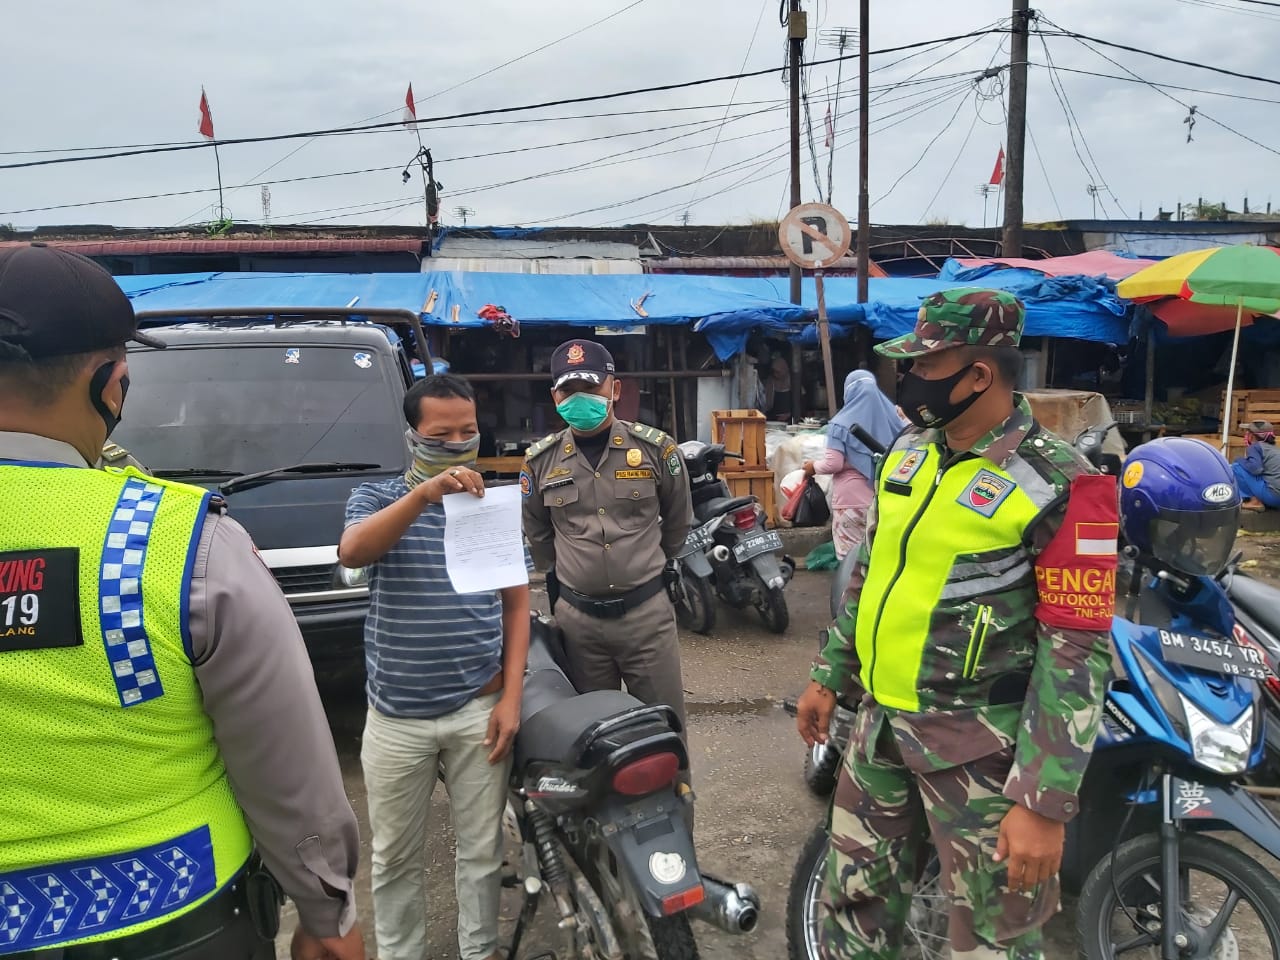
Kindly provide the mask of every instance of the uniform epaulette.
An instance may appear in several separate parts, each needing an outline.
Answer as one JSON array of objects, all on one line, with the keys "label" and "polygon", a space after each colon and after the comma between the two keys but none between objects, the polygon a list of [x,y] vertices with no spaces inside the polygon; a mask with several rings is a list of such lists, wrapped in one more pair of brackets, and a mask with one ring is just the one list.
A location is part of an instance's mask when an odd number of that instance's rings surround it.
[{"label": "uniform epaulette", "polygon": [[556,434],[550,434],[532,444],[526,451],[525,456],[525,461],[531,461],[554,446],[556,441]]},{"label": "uniform epaulette", "polygon": [[128,451],[124,448],[117,444],[109,441],[104,446],[101,454],[103,461],[113,463],[126,459],[129,455]]},{"label": "uniform epaulette", "polygon": [[673,445],[673,441],[660,429],[636,422],[632,424],[630,432],[636,437],[649,443],[662,451]]}]

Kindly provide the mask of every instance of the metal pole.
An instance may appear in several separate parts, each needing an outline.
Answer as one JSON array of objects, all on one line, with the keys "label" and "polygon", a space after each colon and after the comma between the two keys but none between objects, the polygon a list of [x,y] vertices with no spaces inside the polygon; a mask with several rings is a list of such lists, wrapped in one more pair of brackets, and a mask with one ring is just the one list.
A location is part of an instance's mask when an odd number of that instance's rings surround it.
[{"label": "metal pole", "polygon": [[869,16],[870,0],[860,0],[859,55],[859,191],[857,245],[857,303],[865,303],[868,297],[870,220],[869,205]]},{"label": "metal pole", "polygon": [[1013,0],[1006,165],[1005,176],[1005,206],[1002,245],[1002,256],[1007,257],[1022,257],[1024,211],[1023,205],[1027,86],[1027,69],[1030,14],[1027,0]]},{"label": "metal pole", "polygon": [[223,188],[220,165],[220,158],[216,139],[213,144],[217,177],[219,201],[218,220],[221,221],[226,219],[225,208],[223,196]]},{"label": "metal pole", "polygon": [[[790,109],[790,208],[801,205],[800,143],[800,68],[803,57],[803,47],[808,24],[801,11],[800,0],[790,0],[788,22],[789,56]],[[793,263],[790,272],[790,299],[793,304],[801,304],[801,268]]]},{"label": "metal pole", "polygon": [[[801,204],[800,124],[800,70],[807,27],[807,23],[801,10],[800,0],[790,0],[788,18],[790,105],[790,209]],[[799,344],[793,343],[791,348],[792,416],[798,422],[804,416],[804,400],[803,351]],[[794,262],[790,267],[790,302],[799,305],[802,301],[802,269]]]},{"label": "metal pole", "polygon": [[825,377],[829,416],[834,417],[839,407],[836,397],[828,319],[826,308],[824,284],[824,274],[822,270],[816,270],[814,274],[818,313],[817,319]]},{"label": "metal pole", "polygon": [[1224,399],[1221,444],[1221,449],[1224,454],[1229,450],[1228,438],[1232,417],[1232,399],[1242,321],[1243,303],[1242,299],[1237,302],[1237,313],[1228,378]]},{"label": "metal pole", "polygon": [[1144,442],[1151,439],[1152,434],[1151,423],[1153,415],[1156,335],[1155,318],[1151,316],[1146,347],[1146,384],[1144,396],[1144,429],[1143,436]]}]

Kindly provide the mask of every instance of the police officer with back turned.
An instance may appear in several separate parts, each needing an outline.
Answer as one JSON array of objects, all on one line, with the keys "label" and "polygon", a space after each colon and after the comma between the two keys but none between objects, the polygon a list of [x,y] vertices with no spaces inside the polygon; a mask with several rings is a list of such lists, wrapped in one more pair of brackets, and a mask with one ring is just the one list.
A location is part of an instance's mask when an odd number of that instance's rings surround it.
[{"label": "police officer with back turned", "polygon": [[684,724],[684,700],[676,617],[664,584],[663,569],[682,545],[693,520],[688,481],[675,442],[656,428],[615,418],[612,408],[622,393],[611,354],[594,341],[574,339],[558,346],[552,355],[553,401],[569,428],[535,443],[528,451],[521,476],[524,528],[535,564],[542,569],[554,566],[554,580],[549,576],[549,594],[558,587],[558,599],[553,599],[555,618],[565,635],[572,681],[579,690],[618,689],[622,680],[633,695],[647,703],[666,703],[675,709]]},{"label": "police officer with back turned", "polygon": [[108,274],[87,259],[35,244],[0,251],[0,956],[56,960],[265,960],[273,956],[282,890],[295,900],[300,920],[291,951],[297,960],[364,960],[352,889],[360,843],[305,649],[287,603],[242,528],[225,515],[225,503],[203,489],[149,477],[132,467],[92,469],[124,407],[129,382],[125,343],[164,344],[138,331],[131,304]]}]

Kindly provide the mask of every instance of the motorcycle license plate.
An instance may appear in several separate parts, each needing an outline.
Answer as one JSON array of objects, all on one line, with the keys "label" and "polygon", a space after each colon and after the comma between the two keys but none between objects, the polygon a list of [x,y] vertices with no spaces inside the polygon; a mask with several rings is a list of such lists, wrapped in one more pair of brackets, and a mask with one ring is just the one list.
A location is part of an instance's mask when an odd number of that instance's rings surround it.
[{"label": "motorcycle license plate", "polygon": [[713,543],[713,535],[705,525],[692,530],[688,534],[681,550],[680,556],[686,556],[705,549]]},{"label": "motorcycle license plate", "polygon": [[782,549],[783,545],[779,534],[774,531],[764,531],[741,540],[733,546],[734,558],[740,563],[744,562],[762,554],[776,551]]},{"label": "motorcycle license plate", "polygon": [[1264,680],[1270,675],[1265,660],[1260,652],[1251,647],[1242,645],[1224,637],[1207,637],[1188,633],[1160,630],[1161,648],[1163,659],[1168,662],[1224,675]]}]

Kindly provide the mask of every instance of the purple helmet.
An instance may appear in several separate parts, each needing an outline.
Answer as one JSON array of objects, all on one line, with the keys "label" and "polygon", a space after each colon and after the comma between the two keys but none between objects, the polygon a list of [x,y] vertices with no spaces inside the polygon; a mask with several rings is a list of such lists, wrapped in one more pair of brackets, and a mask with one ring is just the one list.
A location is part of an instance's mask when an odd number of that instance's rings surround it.
[{"label": "purple helmet", "polygon": [[1173,437],[1156,439],[1134,448],[1126,458],[1120,491],[1120,521],[1125,539],[1144,554],[1178,572],[1194,576],[1215,576],[1228,561],[1236,536],[1241,501],[1231,467],[1221,453],[1202,441]]}]

